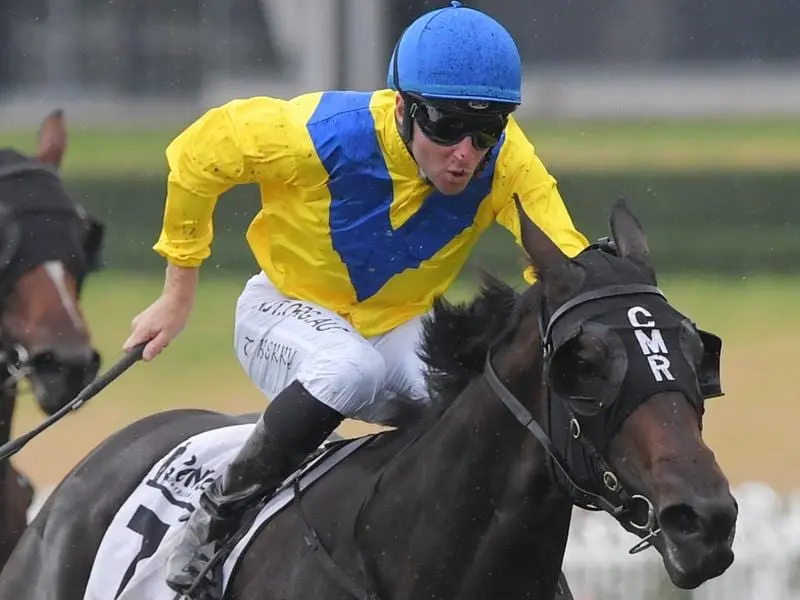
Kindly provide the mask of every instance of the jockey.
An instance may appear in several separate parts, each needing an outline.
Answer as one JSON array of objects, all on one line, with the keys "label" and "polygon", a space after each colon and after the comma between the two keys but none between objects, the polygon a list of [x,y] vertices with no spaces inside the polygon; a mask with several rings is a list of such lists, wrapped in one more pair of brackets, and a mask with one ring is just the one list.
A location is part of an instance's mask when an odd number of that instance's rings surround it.
[{"label": "jockey", "polygon": [[[453,3],[422,15],[406,29],[393,51],[388,70],[388,89],[371,92],[336,91],[311,93],[288,100],[261,97],[235,100],[206,112],[167,147],[169,174],[162,232],[153,249],[167,260],[163,294],[134,320],[125,349],[146,341],[145,361],[156,355],[185,327],[194,302],[200,264],[210,255],[213,210],[219,196],[235,184],[258,183],[262,205],[247,231],[247,240],[261,270],[247,282],[238,300],[235,315],[235,351],[247,375],[271,401],[230,467],[204,491],[169,566],[168,584],[177,591],[185,591],[213,552],[234,532],[245,509],[272,491],[348,417],[389,426],[407,423],[429,404],[423,362],[417,354],[422,318],[455,279],[480,235],[496,220],[520,241],[520,223],[512,194],[517,194],[526,213],[571,257],[589,244],[574,226],[553,180],[511,114],[521,102],[521,59],[509,32],[487,14]],[[535,276],[529,268],[524,274],[530,283]]]}]

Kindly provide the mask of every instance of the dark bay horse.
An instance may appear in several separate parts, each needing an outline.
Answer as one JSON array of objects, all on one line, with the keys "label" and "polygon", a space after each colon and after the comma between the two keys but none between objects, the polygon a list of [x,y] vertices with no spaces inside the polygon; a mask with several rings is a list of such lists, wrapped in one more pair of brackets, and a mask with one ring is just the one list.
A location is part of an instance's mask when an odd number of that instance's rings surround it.
[{"label": "dark bay horse", "polygon": [[[98,372],[100,357],[90,343],[90,333],[79,306],[79,295],[84,276],[98,267],[103,225],[90,217],[66,195],[58,175],[67,140],[62,113],[57,110],[44,120],[40,129],[36,155],[32,158],[12,149],[0,149],[0,444],[9,441],[19,381],[26,378],[42,410],[51,415],[74,397]],[[4,563],[27,524],[26,512],[32,499],[33,489],[27,479],[15,470],[9,460],[0,462],[0,567]]]},{"label": "dark bay horse", "polygon": [[[611,213],[612,242],[595,245],[569,260],[522,211],[522,242],[540,278],[521,294],[491,278],[471,303],[457,306],[438,300],[426,325],[422,353],[430,368],[430,387],[437,404],[416,425],[377,434],[306,490],[254,535],[233,575],[225,598],[238,600],[455,599],[462,600],[570,597],[557,589],[573,507],[605,510],[632,534],[638,550],[654,546],[675,586],[692,589],[723,573],[732,563],[737,506],[725,477],[701,435],[705,399],[719,394],[720,341],[675,310],[659,290],[641,226],[623,201]],[[83,600],[93,562],[107,527],[131,491],[158,461],[191,435],[242,422],[241,418],[197,409],[162,412],[128,426],[99,445],[59,485],[30,526],[0,577],[0,597],[18,600]],[[158,522],[145,519],[132,528],[143,541],[131,564],[155,552],[164,534]],[[91,597],[115,599],[116,585],[108,585],[108,594]]]}]

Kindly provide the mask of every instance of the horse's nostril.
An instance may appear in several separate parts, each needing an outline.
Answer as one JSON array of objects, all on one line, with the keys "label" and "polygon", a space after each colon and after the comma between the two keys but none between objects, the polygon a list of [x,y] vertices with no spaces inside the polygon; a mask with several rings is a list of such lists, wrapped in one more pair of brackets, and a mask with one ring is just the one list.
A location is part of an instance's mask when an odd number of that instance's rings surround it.
[{"label": "horse's nostril", "polygon": [[36,369],[53,368],[56,364],[56,360],[54,354],[48,351],[49,352],[39,352],[29,359],[29,363]]},{"label": "horse's nostril", "polygon": [[662,528],[670,537],[686,537],[695,535],[701,532],[702,524],[700,516],[697,513],[689,504],[681,503],[664,508],[659,515],[659,521]]},{"label": "horse's nostril", "polygon": [[710,543],[728,540],[734,529],[737,511],[735,505],[725,501],[698,499],[689,503],[679,503],[663,508],[659,515],[659,522],[666,534],[673,538],[701,536],[705,541]]},{"label": "horse's nostril", "polygon": [[69,352],[63,351],[58,352],[54,351],[39,352],[30,359],[30,364],[35,371],[42,372],[48,371],[57,372],[63,372],[79,370],[88,373],[90,378],[94,377],[98,371],[101,361],[100,354],[90,348],[88,349],[73,349]]}]

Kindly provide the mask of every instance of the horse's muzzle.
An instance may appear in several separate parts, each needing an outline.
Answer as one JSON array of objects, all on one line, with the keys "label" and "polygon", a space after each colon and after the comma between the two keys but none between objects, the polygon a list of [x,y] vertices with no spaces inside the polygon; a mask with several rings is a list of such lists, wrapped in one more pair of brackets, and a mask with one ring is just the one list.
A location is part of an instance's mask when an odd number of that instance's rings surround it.
[{"label": "horse's muzzle", "polygon": [[55,356],[48,353],[34,356],[31,362],[32,372],[29,377],[32,382],[36,396],[41,408],[46,414],[51,415],[59,410],[79,394],[81,390],[94,380],[100,367],[100,356],[95,350],[91,349],[78,361],[73,357],[68,360],[60,360]]},{"label": "horse's muzzle", "polygon": [[685,502],[678,502],[662,507],[659,512],[659,522],[662,532],[662,548],[660,548],[668,574],[675,585],[684,589],[694,589],[704,582],[721,574],[732,564],[734,557],[732,547],[738,510],[735,499],[731,495],[728,494],[713,498],[694,498]]}]

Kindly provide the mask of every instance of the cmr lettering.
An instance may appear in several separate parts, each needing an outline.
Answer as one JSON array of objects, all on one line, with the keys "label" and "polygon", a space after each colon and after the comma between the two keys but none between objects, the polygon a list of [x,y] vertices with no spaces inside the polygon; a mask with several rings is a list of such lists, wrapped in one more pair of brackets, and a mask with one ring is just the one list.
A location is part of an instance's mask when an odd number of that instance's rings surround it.
[{"label": "cmr lettering", "polygon": [[648,362],[651,371],[656,381],[661,382],[665,380],[675,381],[674,377],[670,371],[669,353],[660,330],[656,328],[652,315],[648,310],[640,306],[634,306],[628,310],[627,316],[630,324],[635,328],[634,332],[641,350]]}]

